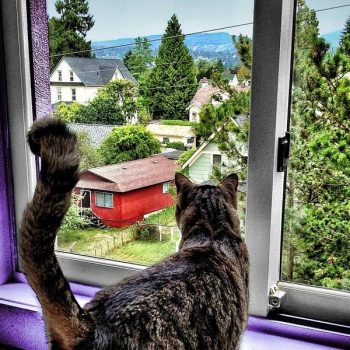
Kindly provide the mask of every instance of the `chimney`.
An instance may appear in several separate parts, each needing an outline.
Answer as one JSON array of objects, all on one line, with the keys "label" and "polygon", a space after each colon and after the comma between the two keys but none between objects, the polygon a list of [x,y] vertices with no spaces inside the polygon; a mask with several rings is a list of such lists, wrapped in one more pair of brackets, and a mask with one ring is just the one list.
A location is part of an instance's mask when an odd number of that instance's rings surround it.
[{"label": "chimney", "polygon": [[203,87],[207,87],[209,84],[208,79],[205,77],[200,80],[201,85],[202,89]]}]

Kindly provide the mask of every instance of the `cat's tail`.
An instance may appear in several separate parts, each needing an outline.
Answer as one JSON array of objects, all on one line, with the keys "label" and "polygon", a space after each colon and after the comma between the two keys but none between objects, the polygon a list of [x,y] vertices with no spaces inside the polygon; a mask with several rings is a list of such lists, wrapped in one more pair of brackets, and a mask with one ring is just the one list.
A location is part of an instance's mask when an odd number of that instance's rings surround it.
[{"label": "cat's tail", "polygon": [[33,199],[24,212],[20,230],[20,257],[28,281],[36,293],[43,310],[44,317],[52,349],[90,349],[94,332],[94,322],[89,314],[80,307],[75,298],[66,279],[63,275],[54,253],[54,244],[57,232],[70,205],[71,193],[78,180],[79,172],[79,158],[76,139],[75,135],[69,131],[64,122],[51,118],[34,122],[28,136],[28,142],[33,153],[41,158],[41,171]]}]

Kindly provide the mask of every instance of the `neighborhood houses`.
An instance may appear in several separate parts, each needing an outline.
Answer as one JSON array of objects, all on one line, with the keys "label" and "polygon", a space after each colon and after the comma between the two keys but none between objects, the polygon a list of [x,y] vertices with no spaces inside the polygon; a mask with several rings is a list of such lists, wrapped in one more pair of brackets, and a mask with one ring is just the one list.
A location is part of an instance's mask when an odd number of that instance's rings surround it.
[{"label": "neighborhood houses", "polygon": [[165,208],[169,206],[173,205],[173,199],[169,192],[171,184],[173,183],[175,175],[175,166],[174,161],[170,160],[163,156],[157,154],[157,156],[111,165],[87,170],[81,174],[80,179],[76,186],[75,193],[82,195],[81,206],[85,208],[91,208],[91,210],[101,221],[104,225],[115,227],[121,227],[130,225],[143,220],[145,215]]},{"label": "neighborhood houses", "polygon": [[93,99],[96,95],[98,89],[104,86],[111,81],[116,79],[127,80],[136,84],[136,80],[124,64],[122,60],[118,59],[105,59],[81,57],[63,57],[51,73],[50,81],[51,91],[51,100],[53,105],[60,102],[66,102],[70,103],[75,101],[83,104]]}]

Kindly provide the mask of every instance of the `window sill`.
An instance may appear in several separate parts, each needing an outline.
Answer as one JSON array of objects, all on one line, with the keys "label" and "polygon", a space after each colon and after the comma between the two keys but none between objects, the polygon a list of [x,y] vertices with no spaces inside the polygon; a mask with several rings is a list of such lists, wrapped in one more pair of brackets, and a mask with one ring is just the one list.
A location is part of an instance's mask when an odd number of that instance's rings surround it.
[{"label": "window sill", "polygon": [[[33,292],[27,284],[23,283],[12,283],[0,286],[0,344],[5,344],[18,347],[23,349],[34,350],[47,349],[46,339],[40,307]],[[316,349],[325,350],[346,349],[350,348],[350,335],[346,335],[333,332],[323,331],[307,327],[299,326],[271,320],[254,317],[250,317],[248,327],[242,342],[241,350],[264,350],[277,347],[284,350],[311,350]],[[88,292],[83,295],[75,294],[78,301],[82,306],[91,299]],[[77,291],[81,286],[72,284],[72,289]]]}]

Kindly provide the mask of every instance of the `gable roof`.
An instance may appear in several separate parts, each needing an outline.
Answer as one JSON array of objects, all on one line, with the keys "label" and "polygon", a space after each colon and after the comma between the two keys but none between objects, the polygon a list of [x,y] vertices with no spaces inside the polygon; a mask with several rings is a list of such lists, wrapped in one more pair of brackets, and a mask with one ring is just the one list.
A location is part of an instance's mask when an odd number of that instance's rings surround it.
[{"label": "gable roof", "polygon": [[76,57],[64,57],[61,59],[66,61],[73,71],[83,83],[86,86],[103,86],[107,84],[112,79],[114,74],[117,69],[119,70],[124,79],[128,80],[136,84],[136,80],[124,64],[121,59],[102,59],[98,58]]},{"label": "gable roof", "polygon": [[175,174],[175,166],[174,161],[170,160],[163,156],[158,155],[152,157],[101,167],[90,169],[82,173],[79,181],[76,187],[83,188],[116,192],[126,192],[174,180]]},{"label": "gable roof", "polygon": [[194,96],[191,101],[189,105],[190,106],[194,104],[199,108],[211,102],[212,97],[214,94],[219,92],[220,90],[219,88],[209,84],[209,85],[202,87],[199,88]]},{"label": "gable roof", "polygon": [[[191,156],[180,168],[184,169],[188,166],[190,166],[197,160],[201,153],[208,144],[213,141],[213,140],[215,136],[215,132],[209,136],[207,140],[200,145],[200,146]],[[234,118],[232,116],[231,119],[237,126],[241,126],[247,121],[248,117],[243,115],[239,115]],[[219,132],[221,130],[221,126],[217,131]]]},{"label": "gable roof", "polygon": [[75,132],[85,132],[89,135],[92,147],[96,148],[100,146],[104,140],[108,135],[116,126],[112,125],[91,124],[77,123],[69,123],[69,128],[73,130]]}]

